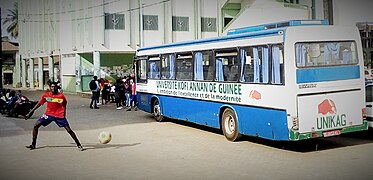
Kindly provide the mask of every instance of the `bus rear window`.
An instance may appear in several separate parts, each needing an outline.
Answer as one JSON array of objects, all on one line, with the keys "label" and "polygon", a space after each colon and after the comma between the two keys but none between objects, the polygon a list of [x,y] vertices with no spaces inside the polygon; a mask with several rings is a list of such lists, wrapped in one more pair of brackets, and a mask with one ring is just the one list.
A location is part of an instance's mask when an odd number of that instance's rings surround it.
[{"label": "bus rear window", "polygon": [[308,67],[327,66],[346,65],[357,64],[358,62],[356,46],[356,43],[352,41],[345,41],[343,42],[316,42],[296,43],[295,48],[297,67]]}]

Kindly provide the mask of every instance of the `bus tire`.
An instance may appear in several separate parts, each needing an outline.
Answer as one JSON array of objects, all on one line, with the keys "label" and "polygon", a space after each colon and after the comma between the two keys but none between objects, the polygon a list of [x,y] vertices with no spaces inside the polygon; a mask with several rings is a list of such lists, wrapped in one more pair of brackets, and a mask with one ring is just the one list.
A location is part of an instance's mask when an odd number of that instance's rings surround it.
[{"label": "bus tire", "polygon": [[154,118],[157,122],[161,122],[164,118],[161,112],[161,109],[158,99],[155,99],[152,106],[153,110],[153,114]]},{"label": "bus tire", "polygon": [[237,119],[233,110],[229,108],[225,109],[222,115],[221,124],[223,133],[226,138],[230,141],[236,141],[241,135],[239,134],[238,127]]}]

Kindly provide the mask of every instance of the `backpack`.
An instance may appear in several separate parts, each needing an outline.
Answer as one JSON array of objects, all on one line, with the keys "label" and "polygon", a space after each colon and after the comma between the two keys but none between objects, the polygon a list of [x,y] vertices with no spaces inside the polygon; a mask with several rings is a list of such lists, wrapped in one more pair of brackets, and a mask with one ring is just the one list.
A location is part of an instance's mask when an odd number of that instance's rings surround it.
[{"label": "backpack", "polygon": [[95,81],[96,80],[91,80],[89,84],[90,91],[91,90],[93,91],[97,89],[97,85]]}]

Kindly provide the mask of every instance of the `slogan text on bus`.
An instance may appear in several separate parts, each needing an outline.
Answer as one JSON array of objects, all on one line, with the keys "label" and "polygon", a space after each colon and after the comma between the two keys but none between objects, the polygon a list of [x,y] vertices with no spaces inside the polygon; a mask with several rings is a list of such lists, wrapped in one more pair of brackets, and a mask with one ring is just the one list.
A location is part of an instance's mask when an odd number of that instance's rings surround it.
[{"label": "slogan text on bus", "polygon": [[157,92],[159,93],[172,95],[179,96],[185,96],[195,98],[200,98],[212,100],[220,100],[234,102],[241,102],[241,94],[242,96],[241,88],[241,84],[237,83],[227,83],[205,82],[200,82],[178,81],[156,81]]}]

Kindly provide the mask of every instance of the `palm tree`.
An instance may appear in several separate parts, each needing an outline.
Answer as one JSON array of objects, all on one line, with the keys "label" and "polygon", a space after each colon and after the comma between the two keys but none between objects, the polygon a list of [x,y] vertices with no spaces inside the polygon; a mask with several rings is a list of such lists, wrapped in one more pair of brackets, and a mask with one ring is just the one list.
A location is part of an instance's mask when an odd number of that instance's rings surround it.
[{"label": "palm tree", "polygon": [[13,5],[13,9],[8,9],[8,13],[6,18],[5,19],[3,23],[5,25],[6,23],[10,23],[6,30],[13,38],[17,38],[18,36],[18,4],[16,1]]}]

